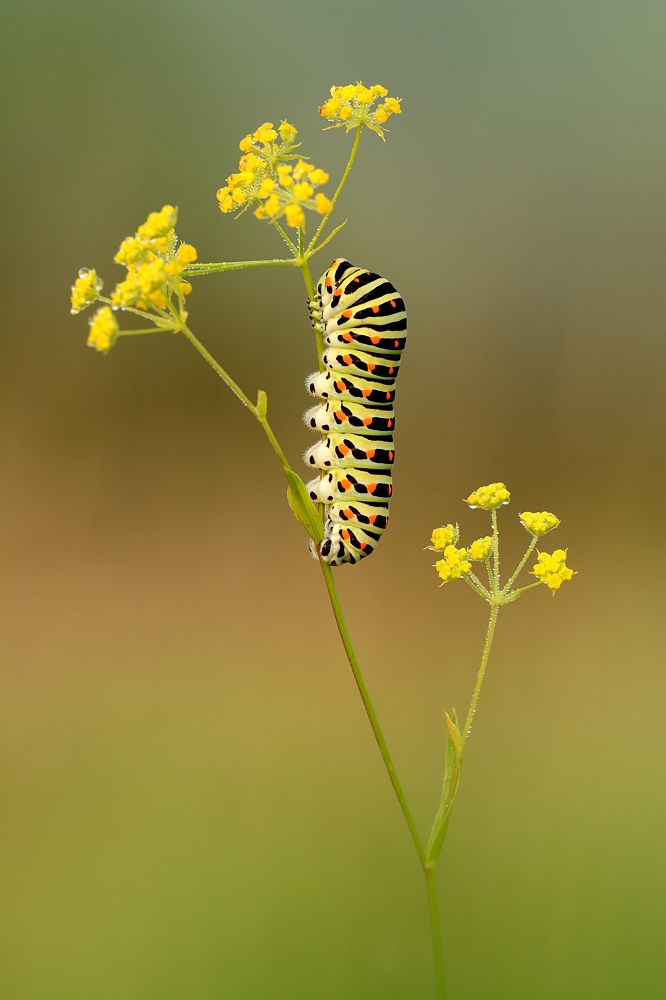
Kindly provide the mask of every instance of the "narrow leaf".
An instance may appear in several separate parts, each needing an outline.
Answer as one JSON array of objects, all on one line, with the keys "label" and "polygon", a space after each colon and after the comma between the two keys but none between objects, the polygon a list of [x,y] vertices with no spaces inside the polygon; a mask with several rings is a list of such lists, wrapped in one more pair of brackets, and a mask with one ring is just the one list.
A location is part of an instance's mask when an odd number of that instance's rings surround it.
[{"label": "narrow leaf", "polygon": [[314,542],[318,544],[324,537],[323,527],[317,511],[308,493],[306,486],[300,477],[290,469],[284,471],[289,484],[287,494],[289,504],[295,516],[304,527]]}]

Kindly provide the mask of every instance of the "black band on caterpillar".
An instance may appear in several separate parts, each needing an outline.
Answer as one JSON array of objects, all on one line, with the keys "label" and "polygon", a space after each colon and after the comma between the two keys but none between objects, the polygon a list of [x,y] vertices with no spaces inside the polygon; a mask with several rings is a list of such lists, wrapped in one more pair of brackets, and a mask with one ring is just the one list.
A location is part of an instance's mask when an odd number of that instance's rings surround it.
[{"label": "black band on caterpillar", "polygon": [[304,414],[306,425],[322,433],[322,440],[305,453],[305,463],[324,472],[306,485],[313,501],[326,505],[325,535],[320,547],[320,556],[333,566],[357,562],[373,551],[388,523],[388,502],[392,493],[391,470],[394,459],[393,441],[395,384],[406,339],[407,319],[403,300],[391,283],[374,273],[355,267],[343,258],[336,259],[318,282],[316,297],[309,305],[312,324],[323,336],[325,371],[312,374],[305,382],[310,393],[324,400]]}]

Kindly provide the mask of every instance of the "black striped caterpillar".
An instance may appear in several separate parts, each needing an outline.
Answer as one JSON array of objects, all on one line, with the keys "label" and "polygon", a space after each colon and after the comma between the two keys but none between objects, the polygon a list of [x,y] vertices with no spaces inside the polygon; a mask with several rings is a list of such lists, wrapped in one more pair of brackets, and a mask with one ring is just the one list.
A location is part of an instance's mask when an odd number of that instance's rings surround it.
[{"label": "black striped caterpillar", "polygon": [[356,562],[372,553],[388,523],[388,503],[392,493],[392,480],[395,383],[406,338],[407,319],[403,300],[390,282],[375,273],[352,266],[347,260],[338,257],[318,280],[316,299],[309,303],[312,325],[323,335],[323,371],[313,373],[306,381],[306,388],[324,401],[306,412],[304,420],[312,428],[322,432],[322,440],[307,451],[303,460],[322,473],[306,485],[311,499],[326,506],[324,537],[320,545],[320,557],[333,566]]}]

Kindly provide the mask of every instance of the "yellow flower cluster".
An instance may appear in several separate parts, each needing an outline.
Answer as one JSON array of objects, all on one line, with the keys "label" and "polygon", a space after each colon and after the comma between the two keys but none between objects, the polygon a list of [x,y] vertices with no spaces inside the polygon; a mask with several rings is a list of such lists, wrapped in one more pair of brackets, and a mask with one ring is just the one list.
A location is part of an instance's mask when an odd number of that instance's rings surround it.
[{"label": "yellow flower cluster", "polygon": [[103,306],[97,310],[89,322],[90,328],[87,343],[88,345],[105,354],[112,348],[118,334],[119,328],[113,312],[109,306]]},{"label": "yellow flower cluster", "polygon": [[239,172],[228,176],[226,185],[216,193],[220,209],[224,214],[236,210],[245,211],[251,204],[259,204],[254,213],[258,219],[275,220],[283,216],[291,228],[304,228],[306,208],[325,215],[332,209],[332,202],[321,192],[315,193],[315,188],[326,183],[330,178],[324,171],[301,159],[294,151],[300,145],[295,143],[296,129],[284,120],[276,131],[270,122],[265,123],[252,134],[248,134],[239,144],[242,154],[239,163]]},{"label": "yellow flower cluster", "polygon": [[479,488],[467,497],[465,502],[472,508],[478,508],[486,510],[493,510],[504,504],[508,504],[510,500],[510,493],[505,487],[504,483],[494,483]]},{"label": "yellow flower cluster", "polygon": [[541,582],[547,585],[553,594],[560,588],[562,582],[571,580],[574,574],[573,570],[566,566],[566,550],[559,549],[554,551],[552,555],[545,553],[539,553],[538,561],[534,566],[532,572]]},{"label": "yellow flower cluster", "polygon": [[560,520],[553,514],[545,511],[536,513],[528,512],[524,512],[519,515],[521,523],[529,533],[537,537],[540,537],[553,530],[559,526]]},{"label": "yellow flower cluster", "polygon": [[[368,88],[361,83],[342,87],[336,86],[331,87],[331,97],[317,110],[321,116],[335,123],[332,128],[346,127],[347,131],[365,125],[384,138],[384,131],[382,127],[392,114],[401,114],[400,99],[386,97],[388,90],[379,84]],[[380,97],[385,97],[384,101],[373,110],[373,106]]]},{"label": "yellow flower cluster", "polygon": [[457,543],[459,536],[459,529],[457,525],[455,527],[449,523],[448,525],[434,529],[431,536],[431,544],[429,548],[435,551],[443,552],[448,546]]},{"label": "yellow flower cluster", "polygon": [[177,219],[177,211],[172,205],[165,205],[160,212],[152,212],[134,235],[124,239],[114,258],[115,262],[126,266],[128,272],[126,278],[116,286],[111,296],[112,306],[122,308],[133,307],[147,310],[152,307],[162,310],[166,309],[170,293],[174,290],[187,295],[193,289],[190,283],[181,279],[184,265],[194,262],[197,258],[197,250],[192,246],[184,243],[176,250],[175,224]]},{"label": "yellow flower cluster", "polygon": [[443,554],[444,558],[436,562],[435,567],[439,576],[444,583],[460,578],[471,570],[471,563],[468,558],[467,550],[464,548],[456,549],[455,545],[450,544],[445,548]]},{"label": "yellow flower cluster", "polygon": [[468,549],[469,557],[474,561],[482,562],[489,558],[492,548],[493,542],[491,536],[485,536],[485,537],[477,539],[471,543]]},{"label": "yellow flower cluster", "polygon": [[71,289],[71,314],[77,314],[89,305],[96,301],[103,287],[103,282],[94,269],[83,268],[79,271],[79,275]]}]

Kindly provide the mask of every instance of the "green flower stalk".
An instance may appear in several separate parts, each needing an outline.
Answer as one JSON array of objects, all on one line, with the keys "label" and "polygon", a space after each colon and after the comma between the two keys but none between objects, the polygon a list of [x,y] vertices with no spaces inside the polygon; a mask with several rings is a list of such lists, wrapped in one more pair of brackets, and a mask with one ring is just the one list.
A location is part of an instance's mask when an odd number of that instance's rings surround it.
[{"label": "green flower stalk", "polygon": [[[260,423],[286,477],[288,505],[305,530],[319,564],[341,640],[379,750],[425,876],[438,1000],[445,998],[444,968],[435,873],[459,784],[464,747],[471,730],[492,645],[500,606],[513,602],[527,590],[545,584],[554,595],[575,574],[566,564],[566,551],[540,552],[531,572],[537,582],[515,587],[517,579],[542,536],[556,528],[560,522],[553,514],[524,512],[519,519],[532,538],[522,559],[506,583],[501,582],[498,509],[510,501],[510,494],[502,482],[479,488],[467,498],[468,505],[491,513],[491,532],[459,548],[460,528],[449,523],[433,530],[429,548],[439,556],[434,566],[442,585],[461,579],[491,606],[490,617],[479,669],[467,716],[462,727],[455,712],[445,713],[446,735],[444,778],[440,801],[427,843],[422,840],[397,774],[349,634],[331,566],[322,556],[324,502],[317,509],[301,477],[294,472],[268,421],[268,398],[260,389],[254,403],[189,328],[186,304],[195,278],[242,269],[264,267],[297,267],[302,275],[313,314],[318,305],[309,263],[345,225],[326,230],[352,169],[365,128],[385,139],[384,125],[391,116],[401,114],[400,102],[378,84],[368,88],[361,83],[331,89],[331,97],[317,110],[332,126],[354,134],[347,164],[332,196],[318,189],[328,184],[330,176],[301,153],[297,129],[284,119],[276,130],[269,121],[241,139],[238,169],[216,193],[221,213],[241,215],[251,208],[255,218],[274,228],[291,255],[261,260],[201,263],[193,245],[180,241],[176,233],[177,208],[167,204],[158,212],[152,212],[133,234],[123,240],[113,260],[126,271],[109,296],[103,296],[104,283],[94,269],[82,269],[72,287],[71,310],[75,315],[96,303],[100,304],[89,323],[88,345],[106,355],[122,337],[163,332],[183,335]],[[321,323],[313,323],[318,370],[324,372],[324,345]],[[140,317],[146,325],[124,330],[117,320],[119,316]],[[305,236],[308,211],[321,219],[309,243]],[[482,581],[475,571],[484,565],[488,581]],[[363,455],[371,463],[374,444]]]}]

